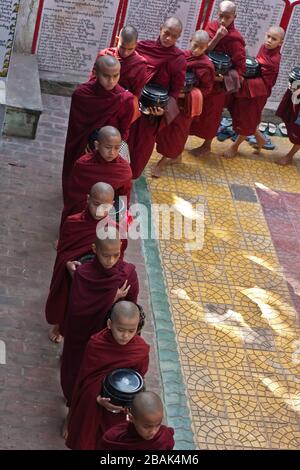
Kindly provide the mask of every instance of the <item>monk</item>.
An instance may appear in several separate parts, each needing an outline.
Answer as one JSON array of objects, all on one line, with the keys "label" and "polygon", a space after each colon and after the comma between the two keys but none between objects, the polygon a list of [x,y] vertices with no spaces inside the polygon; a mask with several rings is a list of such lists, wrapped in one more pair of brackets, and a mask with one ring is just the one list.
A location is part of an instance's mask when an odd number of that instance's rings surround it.
[{"label": "monk", "polygon": [[89,188],[97,181],[104,181],[110,184],[114,189],[117,202],[119,197],[123,196],[127,198],[127,204],[129,203],[132,184],[132,172],[129,163],[123,158],[119,154],[121,143],[121,135],[118,129],[111,126],[105,126],[97,132],[97,139],[94,143],[96,149],[87,153],[77,160],[72,171],[69,179],[69,183],[65,191],[65,203],[60,224],[63,224],[67,216],[78,212],[83,209]]},{"label": "monk", "polygon": [[[139,98],[143,87],[146,82],[146,60],[136,51],[138,35],[137,30],[132,26],[127,25],[120,30],[120,34],[116,38],[118,42],[116,47],[112,47],[101,50],[98,54],[96,60],[100,57],[106,55],[111,55],[118,59],[121,65],[119,84],[125,89],[130,91],[134,95]],[[95,64],[90,78],[95,78],[96,74],[96,64]]]},{"label": "monk", "polygon": [[150,115],[142,114],[140,118],[131,125],[128,143],[131,159],[131,166],[134,180],[139,177],[148,163],[154,148],[156,136],[159,130],[165,126],[170,124],[179,112],[176,101],[184,84],[186,67],[186,62],[183,51],[179,50],[175,45],[181,34],[182,30],[182,24],[180,20],[174,17],[169,17],[160,28],[160,34],[157,40],[151,40],[139,41],[136,51],[147,60],[147,83],[154,83],[168,89],[169,99],[169,103],[166,109],[159,107],[149,108]]},{"label": "monk", "polygon": [[136,304],[126,301],[116,303],[107,322],[107,328],[92,336],[87,345],[72,398],[66,445],[71,449],[78,450],[95,450],[97,442],[105,432],[109,428],[116,424],[126,421],[126,409],[120,406],[113,405],[108,398],[102,397],[102,385],[106,375],[118,368],[130,368],[135,370],[144,377],[148,369],[150,347],[137,332],[140,319],[140,312]]},{"label": "monk", "polygon": [[287,154],[276,161],[277,164],[284,166],[290,164],[292,164],[294,155],[300,150],[300,85],[299,81],[295,81],[286,92],[283,97],[275,114],[282,119],[286,126],[288,137],[290,141],[293,145]]},{"label": "monk", "polygon": [[65,190],[71,171],[76,160],[85,153],[85,149],[88,143],[88,139],[93,130],[108,125],[116,127],[120,132],[124,140],[127,140],[130,125],[134,115],[134,97],[129,91],[125,91],[118,83],[120,75],[121,64],[114,56],[103,56],[96,60],[96,78],[78,86],[72,96],[68,129],[66,140],[63,168],[63,190]]},{"label": "monk", "polygon": [[119,234],[115,227],[108,226],[105,239],[96,238],[96,243],[92,245],[92,250],[96,254],[96,258],[77,268],[73,278],[66,320],[64,344],[61,367],[61,383],[64,394],[67,400],[67,406],[70,406],[73,389],[85,348],[90,336],[106,327],[106,315],[115,302],[121,299],[125,299],[134,302],[138,301],[139,285],[135,266],[120,259],[121,253],[121,242]]},{"label": "monk", "polygon": [[156,151],[164,156],[158,163],[154,169],[152,176],[159,177],[162,171],[169,163],[181,163],[181,154],[189,134],[190,126],[195,115],[200,115],[202,110],[202,98],[206,97],[212,90],[215,76],[215,70],[211,61],[205,53],[208,47],[209,41],[209,36],[207,32],[203,30],[198,30],[192,36],[190,49],[184,52],[187,63],[187,70],[193,72],[195,76],[195,88],[190,92],[181,94],[178,101],[180,110],[180,113],[169,126],[159,133],[156,140],[157,144]]},{"label": "monk", "polygon": [[[246,55],[244,39],[234,26],[234,20],[236,17],[236,7],[234,3],[230,1],[221,1],[218,13],[218,21],[214,21],[207,24],[206,29],[211,39],[208,49],[228,54],[231,58],[233,69],[237,72],[238,78],[242,81],[245,68]],[[202,112],[200,116],[194,118],[190,130],[190,135],[195,135],[205,140],[204,143],[200,146],[192,150],[192,153],[197,156],[203,156],[210,153],[212,141],[216,134],[220,121],[226,98],[226,92],[224,84],[224,77],[221,75],[215,76],[215,81],[212,93],[206,96],[204,100]]]},{"label": "monk", "polygon": [[121,423],[107,430],[97,444],[97,450],[127,451],[134,450],[139,451],[172,450],[174,446],[174,429],[161,424],[163,419],[163,405],[159,396],[153,392],[149,391],[145,391],[139,393],[134,399],[128,415],[129,420]]},{"label": "monk", "polygon": [[47,322],[54,326],[49,333],[50,340],[54,342],[61,342],[63,338],[64,325],[72,277],[77,267],[81,264],[78,259],[84,256],[92,253],[92,245],[95,240],[97,223],[102,220],[108,223],[108,212],[114,201],[114,190],[108,183],[98,182],[92,186],[87,197],[87,206],[82,212],[68,217],[62,227],[60,237],[57,248],[57,253],[48,297],[45,310]]},{"label": "monk", "polygon": [[237,138],[224,153],[225,157],[230,158],[235,157],[238,151],[240,144],[250,135],[255,135],[257,143],[257,149],[255,153],[259,153],[266,142],[258,127],[261,120],[261,114],[276,82],[279,71],[281,55],[280,50],[285,34],[283,28],[276,26],[272,26],[267,32],[265,36],[265,42],[260,48],[256,58],[260,65],[261,73],[259,77],[244,79],[241,89],[234,95],[228,107],[233,121],[233,130],[238,134]]}]

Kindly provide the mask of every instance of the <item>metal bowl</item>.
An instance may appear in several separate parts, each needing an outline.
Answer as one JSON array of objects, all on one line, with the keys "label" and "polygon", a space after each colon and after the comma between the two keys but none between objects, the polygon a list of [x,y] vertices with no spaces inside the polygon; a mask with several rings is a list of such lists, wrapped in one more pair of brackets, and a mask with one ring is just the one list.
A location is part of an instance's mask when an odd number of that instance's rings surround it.
[{"label": "metal bowl", "polygon": [[117,369],[108,374],[105,378],[103,384],[103,390],[99,393],[104,397],[110,398],[112,404],[119,406],[127,407],[131,405],[134,398],[144,387],[144,383],[143,379],[139,373],[132,369],[126,368]]},{"label": "metal bowl", "polygon": [[220,52],[212,51],[208,51],[208,56],[214,65],[216,75],[226,75],[228,72],[232,67],[232,62],[230,56],[224,53]]},{"label": "metal bowl", "polygon": [[187,70],[186,73],[184,86],[182,90],[180,90],[184,93],[190,92],[193,88],[196,82],[196,77],[193,71],[191,70]]},{"label": "metal bowl", "polygon": [[140,100],[140,111],[145,114],[150,114],[148,108],[153,107],[158,107],[165,108],[168,103],[169,98],[168,94],[168,90],[164,88],[159,85],[152,83],[148,83],[150,84],[145,85],[141,93]]},{"label": "metal bowl", "polygon": [[243,73],[244,78],[254,78],[260,76],[261,74],[260,64],[259,63],[255,57],[247,56],[246,59],[246,70],[244,74]]}]

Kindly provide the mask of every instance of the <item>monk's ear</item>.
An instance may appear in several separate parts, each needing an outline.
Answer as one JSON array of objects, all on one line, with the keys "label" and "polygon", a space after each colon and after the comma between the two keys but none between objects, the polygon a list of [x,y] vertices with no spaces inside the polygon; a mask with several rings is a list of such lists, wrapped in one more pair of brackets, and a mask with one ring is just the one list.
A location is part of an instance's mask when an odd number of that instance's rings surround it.
[{"label": "monk's ear", "polygon": [[96,139],[94,142],[95,151],[96,149],[98,152],[99,148],[99,143]]},{"label": "monk's ear", "polygon": [[134,422],[134,418],[130,411],[128,409],[127,418],[128,416],[128,421],[132,423]]},{"label": "monk's ear", "polygon": [[87,194],[87,204],[89,202],[90,196],[91,195]]},{"label": "monk's ear", "polygon": [[112,322],[110,318],[107,320],[107,328],[110,329],[111,329]]},{"label": "monk's ear", "polygon": [[96,246],[94,242],[91,247],[94,254],[96,254]]}]

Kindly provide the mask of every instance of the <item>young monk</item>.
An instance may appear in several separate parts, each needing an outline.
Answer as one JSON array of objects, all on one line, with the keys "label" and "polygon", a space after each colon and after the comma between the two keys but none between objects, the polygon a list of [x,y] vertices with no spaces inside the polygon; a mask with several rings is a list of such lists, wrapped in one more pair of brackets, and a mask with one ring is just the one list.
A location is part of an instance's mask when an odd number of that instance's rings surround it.
[{"label": "young monk", "polygon": [[85,348],[90,336],[106,327],[106,314],[115,302],[123,298],[136,303],[139,291],[139,286],[135,266],[120,259],[121,253],[121,242],[119,234],[115,227],[109,226],[105,234],[107,238],[102,240],[97,237],[96,244],[92,245],[93,252],[97,255],[95,259],[77,268],[73,278],[66,320],[64,346],[61,367],[61,383],[64,394],[67,400],[67,406],[70,406],[72,392]]},{"label": "young monk", "polygon": [[[116,47],[106,48],[98,53],[96,60],[100,57],[106,55],[110,55],[116,57],[119,61],[121,65],[119,84],[125,89],[130,91],[134,96],[139,97],[142,89],[146,81],[146,60],[135,50],[137,45],[138,33],[134,27],[129,25],[122,28],[119,35],[116,38],[118,42]],[[96,65],[95,63],[91,76],[93,79],[96,75]]]},{"label": "young monk", "polygon": [[228,108],[232,117],[234,131],[238,134],[237,138],[224,153],[225,157],[230,158],[235,157],[238,151],[240,144],[250,135],[255,135],[257,143],[257,149],[256,153],[259,153],[266,142],[258,127],[261,120],[261,115],[268,98],[271,95],[272,89],[276,82],[279,71],[280,61],[281,57],[280,50],[285,34],[283,28],[276,26],[272,26],[267,32],[265,36],[265,42],[260,48],[256,58],[260,65],[261,75],[255,78],[244,79],[241,89],[233,96]]},{"label": "young monk", "polygon": [[147,65],[147,83],[154,83],[168,89],[169,99],[169,103],[165,110],[160,107],[150,108],[150,116],[143,114],[131,127],[128,143],[131,159],[131,166],[134,180],[139,177],[148,163],[154,147],[157,133],[163,127],[171,123],[179,112],[176,101],[184,84],[186,67],[186,63],[183,51],[179,50],[175,45],[181,34],[182,30],[182,24],[180,20],[174,17],[169,17],[160,28],[160,34],[157,40],[151,40],[139,41],[137,47],[137,52],[146,59]]},{"label": "young monk", "polygon": [[[276,112],[276,115],[280,117],[286,125],[288,137],[293,146],[287,154],[275,162],[278,164],[284,166],[292,163],[294,155],[300,150],[300,83],[298,80],[298,83],[294,82],[294,84],[287,90],[282,99]],[[298,67],[298,68],[300,72],[300,67]]]},{"label": "young monk", "polygon": [[[237,73],[241,81],[245,68],[246,55],[244,39],[234,26],[234,21],[236,17],[236,7],[234,3],[230,1],[221,1],[218,13],[218,21],[209,22],[205,29],[208,33],[211,40],[208,49],[228,54],[231,58],[233,67]],[[194,118],[190,130],[190,135],[195,135],[205,140],[204,143],[200,146],[192,150],[193,155],[202,156],[209,154],[211,150],[211,143],[217,132],[225,102],[226,96],[226,92],[224,84],[224,77],[219,75],[215,77],[215,81],[213,91],[205,97],[202,112],[200,116]]]},{"label": "young monk", "polygon": [[128,451],[132,450],[141,451],[150,450],[148,451],[161,450],[172,450],[174,446],[174,429],[161,424],[163,419],[163,405],[159,396],[153,392],[149,391],[145,391],[139,393],[134,399],[128,415],[129,420],[121,423],[107,430],[103,436],[99,440],[97,444],[97,450],[111,450],[115,451],[120,450]]},{"label": "young monk", "polygon": [[181,154],[189,134],[189,130],[194,116],[201,114],[202,108],[202,97],[206,97],[212,90],[215,76],[215,70],[211,61],[205,53],[208,47],[209,41],[209,36],[207,32],[203,30],[197,30],[192,37],[190,50],[184,52],[187,63],[187,70],[194,72],[196,81],[194,89],[190,92],[185,94],[181,94],[178,101],[180,110],[180,114],[175,118],[173,122],[159,133],[156,140],[157,144],[156,148],[157,152],[163,155],[162,159],[157,164],[152,174],[155,177],[159,177],[163,169],[170,163],[180,163],[181,159]]},{"label": "young monk", "polygon": [[123,158],[119,154],[121,143],[121,135],[117,128],[110,126],[105,126],[98,131],[97,135],[97,139],[94,143],[96,149],[87,153],[77,160],[71,173],[68,186],[65,189],[65,203],[62,215],[61,223],[62,225],[66,217],[83,209],[85,202],[86,195],[90,187],[97,181],[104,181],[110,184],[114,188],[116,201],[121,196],[127,197],[127,203],[129,203],[132,184],[132,172],[129,163]]},{"label": "young monk", "polygon": [[48,297],[45,310],[47,322],[54,326],[49,333],[50,340],[56,342],[62,342],[64,331],[64,324],[72,278],[75,270],[80,265],[79,258],[92,252],[92,244],[94,243],[96,234],[96,227],[100,220],[105,220],[110,223],[107,217],[108,212],[114,201],[114,190],[108,183],[98,182],[92,186],[87,197],[87,206],[82,212],[68,217],[62,227],[60,237],[57,248],[57,253]]},{"label": "young monk", "polygon": [[106,375],[118,368],[130,368],[135,370],[144,377],[148,369],[150,347],[137,332],[140,320],[140,311],[135,303],[124,301],[116,303],[111,313],[111,317],[107,322],[107,328],[92,336],[87,345],[72,398],[66,446],[75,450],[95,450],[97,441],[107,429],[126,420],[126,410],[111,403],[109,398],[102,397],[102,385]]},{"label": "young monk", "polygon": [[72,96],[68,130],[66,140],[63,168],[63,189],[65,190],[66,185],[75,161],[84,154],[88,141],[90,135],[94,129],[98,129],[106,125],[110,125],[119,129],[123,139],[127,140],[130,125],[134,115],[134,97],[129,91],[125,91],[118,83],[120,75],[120,63],[114,56],[103,56],[96,60],[96,77],[77,87]]}]

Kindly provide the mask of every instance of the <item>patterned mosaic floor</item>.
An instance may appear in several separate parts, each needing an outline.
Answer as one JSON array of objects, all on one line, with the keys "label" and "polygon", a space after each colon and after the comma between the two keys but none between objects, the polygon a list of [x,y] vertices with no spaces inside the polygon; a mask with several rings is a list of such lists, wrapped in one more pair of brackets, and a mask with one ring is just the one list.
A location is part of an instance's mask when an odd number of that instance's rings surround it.
[{"label": "patterned mosaic floor", "polygon": [[[240,155],[232,161],[217,157],[229,143],[214,143],[212,155],[205,159],[198,159],[185,150],[183,164],[169,167],[162,179],[152,179],[149,172],[159,157],[155,152],[146,170],[147,179],[153,203],[175,204],[182,200],[192,204],[203,203],[205,208],[205,223],[204,242],[202,250],[186,251],[185,240],[160,240],[159,245],[177,339],[183,374],[187,389],[196,443],[202,449],[300,449],[300,327],[299,323],[300,313],[300,174],[296,166],[278,167],[273,161],[285,152],[289,145],[285,138],[275,138],[278,149],[272,153],[265,151],[261,157],[254,156],[247,143],[242,144]],[[199,145],[199,139],[189,139],[187,149]]]}]

